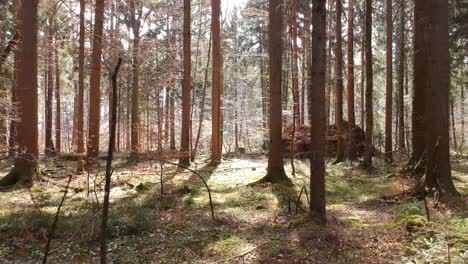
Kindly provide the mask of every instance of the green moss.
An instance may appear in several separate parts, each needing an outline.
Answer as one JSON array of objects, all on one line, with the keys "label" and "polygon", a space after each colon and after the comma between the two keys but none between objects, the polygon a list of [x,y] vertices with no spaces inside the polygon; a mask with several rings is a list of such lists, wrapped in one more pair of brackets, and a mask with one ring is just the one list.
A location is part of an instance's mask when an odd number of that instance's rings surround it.
[{"label": "green moss", "polygon": [[426,217],[419,215],[408,215],[399,220],[397,224],[397,225],[402,227],[411,228],[418,228],[425,227],[428,223]]},{"label": "green moss", "polygon": [[136,191],[139,192],[144,192],[150,190],[153,184],[154,183],[148,182],[142,182],[138,184],[135,188]]}]

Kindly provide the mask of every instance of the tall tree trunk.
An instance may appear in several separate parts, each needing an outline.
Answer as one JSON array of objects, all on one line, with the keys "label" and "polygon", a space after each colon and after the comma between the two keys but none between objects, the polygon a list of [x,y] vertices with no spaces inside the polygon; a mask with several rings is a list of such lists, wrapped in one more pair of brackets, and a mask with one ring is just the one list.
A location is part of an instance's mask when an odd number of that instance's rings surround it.
[{"label": "tall tree trunk", "polygon": [[79,44],[79,60],[78,87],[79,91],[78,91],[77,126],[77,153],[84,153],[84,68],[85,30],[85,0],[80,0],[80,21]]},{"label": "tall tree trunk", "polygon": [[366,76],[366,89],[365,96],[366,94],[365,103],[366,118],[365,137],[365,141],[364,166],[368,168],[372,167],[373,145],[373,69],[372,46],[372,0],[365,0],[365,54]]},{"label": "tall tree trunk", "polygon": [[[8,152],[9,157],[13,157],[16,153],[17,137],[17,114],[14,110],[10,110],[10,124],[9,131],[10,131],[8,140],[9,154]],[[14,105],[18,104],[17,103],[17,89],[18,89],[17,85],[18,85],[16,76],[17,72],[18,71],[14,70],[13,73],[12,83],[11,90],[11,103]],[[14,69],[18,68],[17,63],[17,59],[15,55],[14,65]]]},{"label": "tall tree trunk", "polygon": [[325,173],[326,137],[325,133],[326,129],[325,89],[326,83],[325,77],[326,67],[326,11],[325,6],[326,0],[313,0],[312,23],[313,28],[312,33],[312,53],[311,78],[309,85],[309,92],[312,100],[311,104],[313,115],[310,116],[311,129],[310,162],[310,169],[311,173],[310,180],[310,210],[312,215],[325,222],[326,217],[325,182]]},{"label": "tall tree trunk", "polygon": [[268,159],[267,175],[256,183],[271,182],[276,183],[280,182],[287,183],[291,183],[285,172],[283,159],[282,132],[282,77],[283,41],[283,16],[284,16],[282,0],[269,0],[269,61],[270,65],[269,69],[270,91],[270,149]]},{"label": "tall tree trunk", "polygon": [[460,87],[460,110],[461,128],[461,135],[460,148],[463,149],[465,142],[465,103],[465,99],[464,88],[462,84]]},{"label": "tall tree trunk", "polygon": [[299,98],[298,70],[298,64],[297,31],[297,0],[292,0],[291,17],[291,28],[292,50],[292,83],[293,105],[293,117],[291,141],[291,163],[292,175],[295,176],[294,155],[295,157],[295,140],[296,128],[299,124],[300,119]]},{"label": "tall tree trunk", "polygon": [[361,51],[361,73],[360,96],[360,115],[361,119],[360,123],[362,129],[365,129],[365,30],[362,30]]},{"label": "tall tree trunk", "polygon": [[47,87],[46,100],[45,104],[46,108],[45,125],[46,123],[45,134],[45,151],[46,155],[51,155],[55,154],[55,149],[53,141],[53,133],[52,129],[53,125],[53,103],[54,81],[54,69],[54,49],[53,45],[54,31],[52,24],[52,19],[49,18],[49,26],[47,36],[47,44],[48,48],[47,53]]},{"label": "tall tree trunk", "polygon": [[99,152],[100,120],[100,104],[101,100],[100,96],[101,64],[102,46],[104,14],[104,0],[96,0],[95,11],[95,15],[94,32],[91,70],[90,85],[90,97],[89,120],[88,128],[89,132],[88,141],[88,157],[94,158],[98,156]]},{"label": "tall tree trunk", "polygon": [[348,158],[351,160],[356,160],[357,156],[356,149],[356,144],[354,139],[355,127],[355,92],[354,85],[355,87],[354,66],[354,0],[349,0],[348,5],[348,30],[347,53],[348,64],[347,67],[348,72],[347,79],[347,86],[348,92],[347,96],[348,114],[348,134],[347,138],[348,146]]},{"label": "tall tree trunk", "polygon": [[131,121],[131,150],[130,161],[137,161],[139,157],[140,139],[140,126],[139,103],[139,97],[140,91],[139,87],[140,73],[140,62],[139,58],[140,42],[140,27],[141,7],[135,5],[135,0],[131,0],[130,2],[131,22],[133,34],[133,53],[132,57],[133,61],[132,66],[132,98]]},{"label": "tall tree trunk", "polygon": [[393,21],[392,0],[385,0],[385,8],[386,12],[385,16],[386,30],[386,92],[385,125],[385,159],[388,164],[393,163],[393,141],[392,137],[393,111]]},{"label": "tall tree trunk", "polygon": [[400,9],[399,34],[399,45],[398,43],[399,48],[398,53],[399,51],[398,68],[398,116],[399,122],[398,120],[399,125],[398,130],[398,146],[400,150],[406,149],[405,142],[405,122],[404,115],[405,117],[404,106],[404,76],[405,54],[405,46],[404,48],[405,40],[405,34],[404,30],[405,24],[405,0],[401,0],[400,3],[401,4]]},{"label": "tall tree trunk", "polygon": [[414,61],[413,65],[414,69],[413,101],[412,102],[412,149],[411,156],[408,167],[418,166],[417,170],[413,172],[417,174],[422,174],[426,165],[425,140],[425,136],[426,124],[424,120],[425,114],[425,105],[427,89],[427,84],[426,79],[428,75],[426,64],[429,63],[427,47],[428,29],[429,17],[427,9],[430,8],[430,1],[416,0],[414,10]]},{"label": "tall tree trunk", "polygon": [[18,33],[18,45],[15,51],[15,75],[18,87],[17,92],[19,120],[17,124],[19,153],[23,153],[15,160],[14,168],[5,177],[0,180],[0,187],[8,187],[18,182],[28,184],[32,184],[32,177],[35,171],[37,165],[36,161],[39,155],[38,140],[38,105],[37,60],[37,42],[38,20],[37,12],[38,4],[37,0],[29,1],[17,1],[16,8],[15,28]]},{"label": "tall tree trunk", "polygon": [[213,165],[219,164],[221,161],[222,150],[221,135],[221,102],[222,80],[221,73],[222,69],[220,25],[220,0],[212,0],[212,31],[213,37],[212,41],[213,51],[213,60],[212,83],[212,122],[211,157]]},{"label": "tall tree trunk", "polygon": [[165,110],[164,117],[165,115],[164,130],[164,145],[169,146],[170,130],[170,89],[171,88],[167,87],[165,89]]},{"label": "tall tree trunk", "polygon": [[263,33],[260,38],[260,54],[261,52],[262,56],[260,59],[260,77],[262,93],[262,113],[263,141],[262,148],[264,151],[268,149],[269,148],[268,133],[268,81],[266,80],[264,67],[264,60],[263,56],[264,50],[264,43],[265,39],[263,35]]},{"label": "tall tree trunk", "polygon": [[423,9],[423,12],[428,12],[426,17],[430,19],[429,21],[427,57],[429,61],[427,65],[426,78],[428,91],[425,104],[426,108],[426,124],[430,124],[431,128],[426,130],[426,151],[428,154],[428,159],[425,174],[424,186],[429,190],[436,190],[442,195],[450,196],[455,195],[459,195],[453,183],[451,175],[449,137],[449,116],[448,112],[449,108],[449,42],[448,9],[448,1],[444,0],[435,0],[430,2],[431,6],[427,9]]},{"label": "tall tree trunk", "polygon": [[183,67],[184,71],[183,76],[182,101],[182,120],[181,143],[181,157],[179,163],[184,166],[190,166],[190,112],[191,107],[190,103],[191,95],[191,86],[192,82],[191,78],[192,76],[191,69],[192,66],[191,59],[191,1],[190,0],[184,0],[184,5],[183,48]]},{"label": "tall tree trunk", "polygon": [[344,133],[343,110],[343,65],[342,42],[342,24],[341,20],[342,14],[342,5],[341,0],[336,0],[336,23],[335,27],[336,41],[335,57],[336,55],[335,76],[336,79],[335,88],[336,107],[335,112],[336,134],[337,144],[336,153],[336,157],[335,164],[343,161],[345,156]]},{"label": "tall tree trunk", "polygon": [[60,91],[61,93],[60,84],[60,74],[59,55],[59,51],[57,41],[56,39],[55,44],[55,88],[56,110],[55,130],[56,146],[56,152],[59,153],[61,152],[61,113],[61,96]]}]

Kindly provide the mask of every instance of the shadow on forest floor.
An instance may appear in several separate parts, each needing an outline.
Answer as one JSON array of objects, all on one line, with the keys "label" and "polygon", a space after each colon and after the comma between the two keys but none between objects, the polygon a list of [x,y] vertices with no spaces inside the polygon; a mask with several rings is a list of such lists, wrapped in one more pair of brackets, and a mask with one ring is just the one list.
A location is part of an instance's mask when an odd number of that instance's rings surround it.
[{"label": "shadow on forest floor", "polygon": [[[224,161],[216,168],[196,163],[191,167],[206,179],[212,191],[216,220],[211,220],[207,193],[201,181],[190,172],[180,172],[173,166],[164,166],[164,196],[160,195],[159,164],[147,162],[127,166],[125,159],[116,160],[111,196],[109,258],[114,263],[274,263],[400,263],[412,261],[425,261],[431,263],[443,263],[447,258],[447,243],[453,264],[468,260],[468,220],[465,212],[468,178],[465,162],[453,166],[457,186],[466,198],[459,206],[430,208],[433,221],[427,222],[423,203],[408,197],[390,200],[383,197],[403,192],[411,187],[412,182],[404,178],[388,176],[391,170],[378,161],[377,173],[369,175],[349,164],[327,165],[327,202],[328,222],[326,226],[320,226],[310,221],[306,212],[299,210],[296,214],[296,205],[288,201],[296,198],[301,188],[308,185],[308,166],[306,162],[296,161],[297,176],[292,179],[295,185],[291,188],[274,185],[251,187],[245,186],[266,174],[266,159],[241,159],[233,157]],[[37,184],[29,190],[19,190],[9,193],[0,193],[0,261],[15,263],[35,263],[40,260],[47,232],[64,188],[66,166],[61,166],[59,161],[43,163],[50,167],[49,181]],[[88,263],[97,261],[103,173],[90,173],[90,186],[88,194],[88,174],[74,176],[71,190],[62,212],[50,256],[50,263]],[[304,195],[301,202],[303,208],[308,207]]]}]

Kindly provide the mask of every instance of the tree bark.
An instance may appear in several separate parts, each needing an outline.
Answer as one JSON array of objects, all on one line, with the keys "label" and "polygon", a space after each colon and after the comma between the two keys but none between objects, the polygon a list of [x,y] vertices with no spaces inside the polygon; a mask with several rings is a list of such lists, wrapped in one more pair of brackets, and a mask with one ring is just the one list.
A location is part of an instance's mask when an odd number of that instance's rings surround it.
[{"label": "tree bark", "polygon": [[131,23],[133,34],[133,52],[132,57],[133,61],[132,66],[132,97],[131,120],[131,148],[130,161],[136,161],[139,159],[140,143],[140,128],[139,101],[140,87],[139,89],[140,73],[140,61],[139,57],[140,43],[140,29],[141,7],[136,5],[135,0],[131,0],[130,3]]},{"label": "tree bark", "polygon": [[53,141],[53,133],[52,129],[53,125],[53,103],[54,81],[54,49],[53,45],[54,31],[52,24],[52,19],[49,18],[49,25],[47,36],[47,48],[48,46],[47,55],[47,89],[45,105],[46,109],[45,124],[45,152],[47,156],[54,155],[55,153],[55,149]]},{"label": "tree bark", "polygon": [[291,15],[291,28],[292,50],[292,83],[293,105],[293,121],[292,125],[291,146],[291,163],[292,175],[295,176],[294,155],[295,157],[295,140],[296,128],[299,124],[300,120],[299,97],[298,71],[298,64],[297,31],[297,0],[292,0]]},{"label": "tree bark", "polygon": [[357,158],[356,146],[354,134],[355,126],[355,96],[354,57],[354,0],[349,0],[348,5],[348,24],[347,59],[348,59],[347,68],[348,73],[347,76],[347,88],[348,92],[347,96],[348,114],[348,121],[347,125],[348,131],[347,141],[348,157],[349,160],[356,160]]},{"label": "tree bark", "polygon": [[365,54],[366,76],[366,89],[365,96],[366,94],[365,103],[366,118],[365,137],[365,144],[364,163],[363,163],[366,168],[372,168],[373,144],[373,69],[372,46],[372,0],[365,0]]},{"label": "tree bark", "polygon": [[405,53],[405,46],[404,48],[405,40],[405,34],[404,30],[405,24],[405,0],[400,1],[401,7],[400,5],[399,37],[398,50],[399,54],[398,63],[398,120],[399,118],[398,125],[399,123],[398,130],[398,146],[400,150],[406,150],[405,137],[405,127],[404,96],[404,77]]},{"label": "tree bark", "polygon": [[100,97],[101,93],[100,89],[101,69],[102,42],[103,34],[103,25],[105,1],[103,0],[96,0],[95,11],[95,15],[94,32],[91,70],[90,85],[90,103],[88,125],[89,134],[88,139],[88,157],[95,158],[99,155],[100,129],[100,107],[101,99]]},{"label": "tree bark", "polygon": [[62,117],[61,108],[61,102],[60,75],[59,54],[58,43],[57,45],[57,40],[55,40],[55,54],[54,52],[55,58],[55,88],[56,110],[55,130],[56,146],[56,152],[60,154],[62,146],[61,141],[61,115]]},{"label": "tree bark", "polygon": [[385,13],[386,33],[386,91],[385,124],[385,161],[390,165],[393,161],[393,137],[392,133],[393,115],[393,15],[392,0],[385,0],[385,7],[386,15]]},{"label": "tree bark", "polygon": [[84,19],[85,11],[85,0],[80,0],[80,21],[79,44],[79,57],[78,90],[79,88],[78,95],[78,100],[77,123],[77,152],[80,154],[84,153],[84,67],[85,31]]},{"label": "tree bark", "polygon": [[213,39],[212,38],[213,53],[212,86],[212,122],[211,157],[213,165],[218,165],[221,161],[222,150],[221,135],[221,104],[222,82],[222,78],[221,73],[222,69],[220,25],[220,0],[212,0],[212,29]]},{"label": "tree bark", "polygon": [[191,59],[191,0],[184,0],[183,39],[183,77],[182,100],[182,120],[181,143],[181,156],[179,162],[180,165],[187,167],[190,165],[190,111],[191,107],[190,103],[191,95],[191,86],[192,82],[191,77],[192,77],[191,68],[192,66]]},{"label": "tree bark", "polygon": [[311,125],[310,166],[310,210],[312,215],[323,222],[326,222],[326,217],[325,182],[325,169],[326,137],[325,133],[326,129],[325,89],[326,83],[325,77],[326,67],[326,10],[325,8],[326,0],[313,0],[312,23],[312,63],[310,72],[311,80],[309,84],[309,91],[312,102],[311,103],[312,111],[314,114],[309,117]]},{"label": "tree bark", "polygon": [[269,0],[269,58],[270,98],[270,149],[268,159],[267,175],[255,183],[253,184],[266,182],[291,184],[290,180],[287,176],[284,169],[284,164],[282,154],[283,150],[282,141],[282,77],[283,31],[283,16],[284,16],[282,0]]},{"label": "tree bark", "polygon": [[453,183],[451,175],[449,138],[449,73],[449,40],[448,11],[448,1],[442,0],[433,0],[429,9],[424,9],[429,19],[429,29],[427,55],[428,60],[426,80],[428,92],[426,98],[426,114],[425,123],[431,125],[431,129],[426,129],[426,152],[429,154],[425,174],[424,186],[429,190],[437,190],[441,195],[452,196],[457,196],[459,195]]},{"label": "tree bark", "polygon": [[10,173],[0,180],[0,187],[8,187],[17,183],[21,183],[28,185],[32,185],[32,177],[35,171],[39,154],[38,141],[38,105],[37,60],[37,42],[38,20],[37,12],[38,6],[38,0],[33,0],[29,1],[17,1],[16,8],[15,28],[18,33],[18,47],[15,51],[15,76],[18,87],[17,92],[17,104],[20,121],[17,123],[18,133],[18,147],[20,155],[16,158],[14,166]]},{"label": "tree bark", "polygon": [[342,14],[342,5],[341,0],[336,0],[336,22],[335,27],[336,43],[335,54],[336,58],[335,71],[335,100],[336,98],[335,105],[336,109],[335,110],[336,136],[337,142],[336,155],[336,159],[334,163],[338,163],[343,161],[345,156],[344,133],[343,110],[343,62],[342,39],[342,24],[341,20]]}]

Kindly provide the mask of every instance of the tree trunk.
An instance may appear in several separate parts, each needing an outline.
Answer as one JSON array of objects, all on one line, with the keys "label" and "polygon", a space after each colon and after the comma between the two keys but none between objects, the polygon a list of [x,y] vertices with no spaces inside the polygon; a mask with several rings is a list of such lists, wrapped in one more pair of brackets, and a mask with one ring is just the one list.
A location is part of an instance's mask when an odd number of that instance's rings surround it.
[{"label": "tree trunk", "polygon": [[38,117],[37,115],[38,105],[37,60],[37,40],[38,18],[37,14],[38,4],[38,0],[17,2],[16,9],[15,28],[18,33],[18,47],[15,51],[15,76],[18,87],[17,92],[17,104],[20,121],[17,124],[18,147],[20,155],[16,158],[14,166],[10,173],[0,180],[0,187],[8,187],[17,183],[22,183],[28,185],[32,184],[32,177],[36,169],[39,154],[38,141]]},{"label": "tree trunk", "polygon": [[412,171],[417,174],[422,174],[426,165],[425,140],[425,136],[426,124],[424,120],[425,114],[425,106],[427,86],[426,79],[428,75],[426,64],[429,63],[427,56],[428,23],[430,18],[426,9],[428,9],[430,5],[429,1],[420,0],[416,0],[414,10],[414,64],[413,62],[414,72],[413,99],[412,104],[412,149],[411,156],[408,167],[418,166],[417,170]]},{"label": "tree trunk", "polygon": [[213,165],[218,165],[221,161],[222,150],[221,135],[221,101],[222,81],[221,70],[222,72],[221,54],[220,9],[220,0],[212,0],[212,31],[213,37],[212,42],[213,50],[213,60],[212,83],[212,128],[211,157]]},{"label": "tree trunk", "polygon": [[140,42],[140,25],[141,7],[135,5],[135,0],[130,1],[131,24],[134,38],[133,39],[133,53],[132,57],[133,61],[132,66],[132,98],[131,121],[131,148],[130,161],[136,161],[139,159],[140,137],[140,133],[139,96],[140,92],[139,88],[140,72],[140,62],[139,58]]},{"label": "tree trunk", "polygon": [[175,149],[176,151],[175,136],[175,87],[172,87],[170,97],[170,119],[171,117],[170,124],[170,150],[174,151]]},{"label": "tree trunk", "polygon": [[450,111],[450,118],[451,118],[450,122],[449,122],[452,129],[452,141],[453,149],[456,150],[458,149],[458,143],[456,134],[456,126],[454,110],[454,102],[453,98],[451,98],[449,99]]},{"label": "tree trunk", "polygon": [[192,63],[191,62],[191,0],[184,0],[183,39],[183,77],[182,100],[182,120],[181,143],[181,156],[179,162],[182,166],[188,167],[190,164],[190,112],[191,106],[190,106],[192,77],[191,68]]},{"label": "tree trunk", "polygon": [[460,110],[461,128],[461,135],[460,148],[463,149],[465,142],[465,104],[465,99],[464,88],[462,84],[460,87],[460,94],[461,92],[460,99]]},{"label": "tree trunk", "polygon": [[354,85],[355,87],[354,66],[354,0],[349,0],[348,5],[348,30],[347,53],[348,64],[347,67],[348,72],[347,79],[347,86],[348,92],[347,96],[348,114],[348,134],[347,138],[348,144],[348,160],[357,160],[356,146],[354,134],[355,126],[355,92]]},{"label": "tree trunk", "polygon": [[398,47],[399,45],[398,74],[398,116],[399,122],[398,120],[399,125],[398,130],[398,146],[400,150],[406,150],[405,141],[405,122],[404,115],[405,117],[404,106],[404,75],[405,53],[405,49],[404,45],[405,41],[405,34],[404,30],[405,24],[405,0],[400,1],[401,4],[400,9],[399,42]]},{"label": "tree trunk", "polygon": [[425,174],[424,186],[429,190],[436,190],[442,195],[450,196],[459,195],[453,183],[451,175],[449,137],[449,116],[448,112],[449,108],[449,48],[448,1],[442,0],[433,0],[429,9],[423,9],[425,16],[429,18],[429,24],[427,56],[429,63],[425,65],[428,68],[426,72],[427,87],[428,91],[425,104],[426,108],[426,124],[430,124],[431,128],[426,130],[426,151],[428,154],[428,159]]},{"label": "tree trunk", "polygon": [[291,17],[291,28],[292,50],[292,83],[293,105],[293,121],[292,125],[291,146],[291,163],[292,175],[295,176],[294,155],[295,157],[295,140],[296,128],[300,121],[299,96],[298,73],[298,64],[297,31],[297,0],[292,0]]},{"label": "tree trunk", "polygon": [[53,141],[53,133],[52,129],[53,125],[53,103],[54,81],[53,75],[54,71],[54,51],[53,44],[54,30],[52,24],[52,19],[49,18],[49,26],[47,36],[47,44],[48,48],[47,53],[47,89],[45,107],[46,107],[45,126],[45,151],[46,155],[50,156],[55,154],[55,149]]},{"label": "tree trunk", "polygon": [[270,91],[270,149],[268,159],[267,175],[256,183],[270,182],[275,183],[291,183],[285,172],[282,154],[283,150],[282,141],[282,77],[283,31],[283,15],[284,17],[282,0],[270,0],[269,5],[269,61],[270,65],[269,69]]},{"label": "tree trunk", "polygon": [[366,96],[365,101],[366,120],[365,137],[365,141],[364,166],[368,168],[372,167],[373,145],[373,69],[372,46],[372,0],[365,0],[365,54],[366,76],[366,90],[365,94]]},{"label": "tree trunk", "polygon": [[262,93],[262,117],[263,137],[262,135],[263,141],[262,148],[265,152],[269,147],[268,132],[268,82],[265,77],[264,62],[263,54],[264,52],[264,43],[265,39],[263,35],[263,33],[260,38],[260,52],[262,56],[260,59],[260,78]]},{"label": "tree trunk", "polygon": [[60,74],[59,55],[59,51],[57,41],[55,41],[55,88],[56,110],[55,130],[56,146],[56,152],[59,153],[61,152],[61,113],[61,97],[60,90],[61,92],[60,85]]},{"label": "tree trunk", "polygon": [[95,158],[99,155],[100,118],[100,104],[101,100],[100,96],[101,94],[100,90],[101,68],[102,43],[103,33],[104,7],[105,0],[96,0],[95,11],[95,15],[94,32],[91,70],[90,85],[90,100],[88,132],[88,157]]},{"label": "tree trunk", "polygon": [[342,14],[342,5],[341,0],[336,0],[336,23],[335,28],[336,42],[335,57],[336,55],[335,76],[336,80],[335,87],[336,108],[335,111],[336,135],[337,142],[336,157],[335,164],[343,161],[345,156],[344,133],[343,110],[343,74],[342,76],[343,68],[342,39],[342,24],[341,20]]},{"label": "tree trunk", "polygon": [[385,124],[385,161],[390,165],[393,161],[393,141],[392,137],[393,111],[393,21],[392,0],[385,0],[385,8],[386,12],[385,16],[386,30],[386,91]]},{"label": "tree trunk", "polygon": [[362,129],[365,129],[365,30],[362,30],[361,51],[361,73],[360,98],[360,115],[361,119],[360,123]]},{"label": "tree trunk", "polygon": [[77,123],[77,152],[80,154],[84,153],[84,56],[85,46],[84,48],[85,42],[85,17],[84,19],[85,13],[85,0],[80,0],[80,21],[79,44],[79,57],[78,90],[79,88],[78,95],[78,100]]},{"label": "tree trunk", "polygon": [[325,169],[326,137],[325,133],[326,129],[325,89],[326,83],[325,77],[326,67],[326,11],[325,6],[326,0],[313,0],[312,23],[313,28],[312,33],[312,51],[311,79],[309,86],[309,91],[312,102],[311,103],[312,111],[314,114],[310,116],[311,129],[310,162],[310,168],[311,172],[310,181],[310,210],[312,215],[325,223],[326,220],[325,180]]}]

